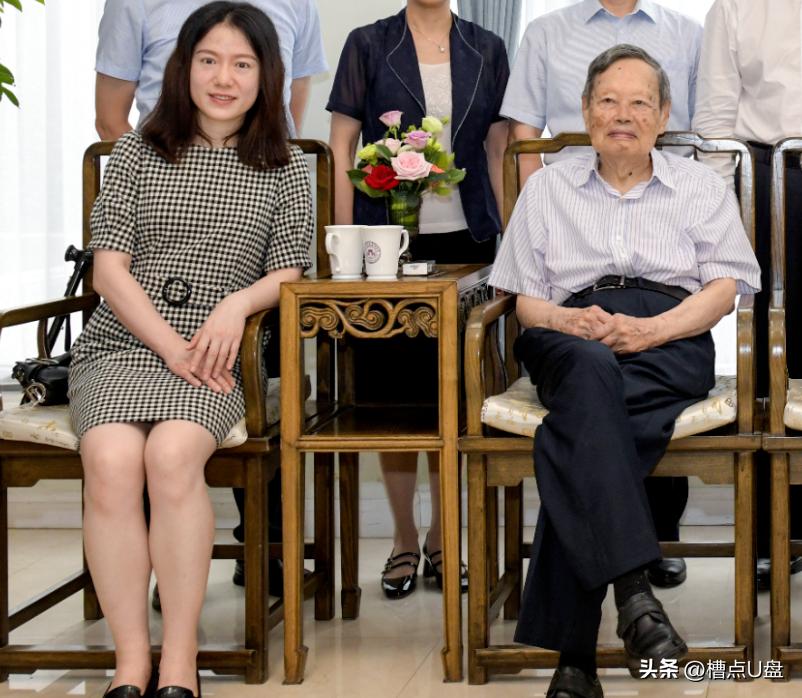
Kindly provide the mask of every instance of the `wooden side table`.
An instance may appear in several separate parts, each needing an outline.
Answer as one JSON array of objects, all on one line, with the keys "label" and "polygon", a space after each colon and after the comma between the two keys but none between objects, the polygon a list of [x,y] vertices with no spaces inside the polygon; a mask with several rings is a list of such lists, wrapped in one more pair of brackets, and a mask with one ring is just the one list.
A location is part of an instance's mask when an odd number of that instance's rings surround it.
[{"label": "wooden side table", "polygon": [[[470,309],[488,298],[487,280],[491,268],[480,265],[444,265],[427,277],[402,277],[392,281],[347,281],[315,276],[281,286],[281,455],[284,539],[285,683],[300,683],[303,679],[307,649],[303,644],[302,604],[303,600],[304,493],[303,452],[356,453],[363,451],[409,452],[427,451],[439,453],[443,542],[444,672],[446,681],[462,680],[460,564],[460,472],[457,446],[460,418],[461,335]],[[303,340],[326,337],[333,343],[345,336],[378,340],[398,336],[424,336],[437,339],[439,404],[432,407],[392,407],[378,410],[352,403],[348,390],[341,390],[337,401],[315,406],[313,420],[305,419],[303,384]]]}]

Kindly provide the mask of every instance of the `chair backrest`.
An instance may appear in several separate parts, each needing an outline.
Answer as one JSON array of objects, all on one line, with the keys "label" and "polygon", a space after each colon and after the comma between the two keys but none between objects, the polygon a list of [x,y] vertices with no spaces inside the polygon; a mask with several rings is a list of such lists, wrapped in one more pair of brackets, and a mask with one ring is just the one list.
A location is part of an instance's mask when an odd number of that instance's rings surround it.
[{"label": "chair backrest", "polygon": [[[743,224],[753,248],[755,247],[754,163],[748,146],[739,140],[724,138],[704,138],[693,132],[667,132],[658,139],[656,148],[692,148],[695,159],[701,154],[734,154],[736,162],[735,181]],[[589,134],[584,133],[561,133],[551,138],[541,138],[513,142],[506,148],[503,166],[503,225],[505,230],[520,192],[519,156],[523,154],[552,154],[572,146],[590,146]],[[519,376],[521,368],[514,359],[512,352],[513,342],[519,331],[518,322],[507,322],[505,329],[505,350],[504,363],[507,374],[511,381]]]}]

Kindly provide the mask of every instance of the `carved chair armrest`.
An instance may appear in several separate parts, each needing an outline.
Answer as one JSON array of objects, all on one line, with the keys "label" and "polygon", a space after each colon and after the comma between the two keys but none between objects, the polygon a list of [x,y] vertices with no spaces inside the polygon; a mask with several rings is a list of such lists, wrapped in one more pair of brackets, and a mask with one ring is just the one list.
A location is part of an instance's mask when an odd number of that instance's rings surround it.
[{"label": "carved chair armrest", "polygon": [[755,387],[756,378],[754,356],[755,333],[754,296],[750,295],[741,295],[739,300],[736,312],[737,358],[737,390],[738,412],[738,432],[743,433],[750,433],[754,431],[754,409]]},{"label": "carved chair armrest", "polygon": [[63,297],[28,306],[0,310],[0,329],[39,321],[76,312],[92,310],[98,305],[100,298],[95,292],[75,296]]},{"label": "carved chair armrest", "polygon": [[[488,395],[488,387],[486,377],[487,362],[493,358],[487,356],[488,340],[498,341],[497,328],[500,318],[515,312],[516,297],[504,294],[473,308],[466,323],[464,354],[464,374],[466,395],[467,433],[471,435],[482,435],[481,410],[483,402]],[[494,335],[490,335],[492,329]]]},{"label": "carved chair armrest", "polygon": [[270,308],[251,315],[246,322],[240,349],[240,354],[244,397],[246,412],[246,429],[249,437],[263,437],[267,430],[267,420],[264,387],[263,339],[266,331],[273,330],[273,335],[277,336],[279,312],[277,308]]},{"label": "carved chair armrest", "polygon": [[771,434],[783,435],[785,431],[783,416],[787,397],[788,378],[787,371],[785,312],[784,301],[784,292],[776,289],[772,294],[769,310],[769,427]]}]

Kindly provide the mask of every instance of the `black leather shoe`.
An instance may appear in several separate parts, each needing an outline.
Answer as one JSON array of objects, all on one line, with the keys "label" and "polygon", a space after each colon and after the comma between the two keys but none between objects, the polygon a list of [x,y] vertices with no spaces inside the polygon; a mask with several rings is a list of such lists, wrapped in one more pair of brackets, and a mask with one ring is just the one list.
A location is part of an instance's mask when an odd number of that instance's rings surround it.
[{"label": "black leather shoe", "polygon": [[[281,598],[284,596],[283,563],[281,559],[276,558],[268,560],[268,591],[269,595]],[[243,560],[236,560],[232,581],[237,586],[245,586],[245,572]],[[311,572],[305,569],[304,572],[304,577],[308,576]]]},{"label": "black leather shoe", "polygon": [[142,698],[143,695],[139,688],[133,685],[123,685],[111,690],[107,690],[104,694],[104,698]]},{"label": "black leather shoe", "polygon": [[167,686],[160,689],[155,693],[155,698],[202,698],[200,675],[197,673],[197,684],[198,690],[197,694],[193,694],[191,690],[187,688],[179,686]]},{"label": "black leather shoe", "polygon": [[591,677],[581,669],[569,666],[560,666],[555,671],[546,694],[546,698],[603,698],[603,689],[597,676]]},{"label": "black leather shoe", "polygon": [[628,669],[633,678],[641,678],[641,660],[650,659],[658,663],[664,659],[680,659],[688,653],[687,645],[671,624],[660,602],[649,592],[641,592],[630,596],[618,610],[618,618],[617,635],[624,640]]},{"label": "black leather shoe", "polygon": [[[758,591],[769,591],[771,584],[771,563],[770,558],[758,558],[756,565],[756,586]],[[790,560],[790,574],[796,574],[802,571],[802,556],[792,556]]]},{"label": "black leather shoe", "polygon": [[[424,542],[422,551],[424,559],[423,576],[426,579],[433,577],[439,590],[443,590],[442,557],[442,550],[431,552],[428,551],[428,540]],[[462,562],[460,564],[460,592],[465,594],[468,590],[468,572],[466,564]]]},{"label": "black leather shoe", "polygon": [[685,560],[681,558],[664,558],[647,566],[647,576],[650,583],[654,586],[665,588],[669,588],[677,586],[681,584],[686,580],[687,570]]}]

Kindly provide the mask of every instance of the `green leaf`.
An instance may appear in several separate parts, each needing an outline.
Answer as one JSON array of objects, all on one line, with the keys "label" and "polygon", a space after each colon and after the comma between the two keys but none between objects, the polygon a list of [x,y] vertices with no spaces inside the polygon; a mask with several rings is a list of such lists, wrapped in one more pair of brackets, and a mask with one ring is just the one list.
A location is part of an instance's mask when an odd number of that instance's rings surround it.
[{"label": "green leaf", "polygon": [[21,12],[22,10],[22,6],[20,0],[5,0],[3,1],[14,7]]},{"label": "green leaf", "polygon": [[363,181],[354,182],[354,186],[358,189],[372,198],[384,198],[389,195],[387,191],[373,189],[370,187]]},{"label": "green leaf", "polygon": [[4,93],[7,96],[9,100],[14,106],[19,107],[19,102],[14,93],[9,90],[8,88],[0,86],[0,101]]},{"label": "green leaf", "polygon": [[369,174],[361,170],[349,170],[347,173],[351,182],[356,185],[364,180]]},{"label": "green leaf", "polygon": [[384,145],[376,143],[375,146],[378,153],[381,157],[389,162],[393,156],[391,151]]},{"label": "green leaf", "polygon": [[6,67],[0,63],[0,83],[6,83],[12,85],[14,84],[14,77],[10,70]]}]

